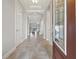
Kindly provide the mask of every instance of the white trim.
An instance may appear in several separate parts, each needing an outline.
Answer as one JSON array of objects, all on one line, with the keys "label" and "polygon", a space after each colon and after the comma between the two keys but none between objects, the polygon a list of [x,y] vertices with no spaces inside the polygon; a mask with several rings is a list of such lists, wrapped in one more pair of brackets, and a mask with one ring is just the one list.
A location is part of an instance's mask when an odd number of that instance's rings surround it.
[{"label": "white trim", "polygon": [[55,39],[55,0],[53,0],[53,43]]},{"label": "white trim", "polygon": [[17,45],[16,44],[14,48],[13,48],[3,56],[3,59],[5,59],[13,53],[16,49],[16,47],[17,47],[22,43],[23,43],[26,38],[24,39]]},{"label": "white trim", "polygon": [[16,47],[20,45],[20,44],[24,42],[25,38],[24,39],[18,42],[17,44],[17,41],[15,47],[16,45]]},{"label": "white trim", "polygon": [[18,0],[15,0],[15,47],[16,45],[16,1]]},{"label": "white trim", "polygon": [[67,54],[58,44],[54,39],[54,42],[60,49],[66,56]]},{"label": "white trim", "polygon": [[15,51],[16,47],[13,48],[8,52],[4,55],[2,59],[5,59],[9,56]]},{"label": "white trim", "polygon": [[65,51],[64,52],[66,56],[67,54],[67,0],[65,0],[64,3],[65,8],[64,6],[65,11],[64,20],[65,18],[64,24],[65,22],[64,26],[65,24],[65,30],[64,28],[65,36],[64,34],[65,40]]},{"label": "white trim", "polygon": [[28,12],[44,12],[46,10],[25,10]]}]

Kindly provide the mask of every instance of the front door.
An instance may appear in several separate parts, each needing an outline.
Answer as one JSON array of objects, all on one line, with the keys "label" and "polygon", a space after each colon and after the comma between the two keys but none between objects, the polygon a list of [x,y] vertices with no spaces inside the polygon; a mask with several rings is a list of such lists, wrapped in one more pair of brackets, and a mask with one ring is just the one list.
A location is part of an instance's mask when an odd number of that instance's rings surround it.
[{"label": "front door", "polygon": [[[75,0],[66,0],[67,2],[67,10],[66,8],[67,12],[66,10],[67,14],[67,29],[65,30],[67,30],[66,34],[67,32],[66,40],[67,38],[67,41],[66,44],[67,42],[66,47],[66,54],[60,49],[62,48],[58,48],[60,47],[54,42],[53,43],[53,59],[76,59],[76,24],[75,11]],[[58,36],[55,37],[60,38]],[[56,41],[58,41],[57,38]],[[57,31],[57,33],[58,33],[58,32]]]}]

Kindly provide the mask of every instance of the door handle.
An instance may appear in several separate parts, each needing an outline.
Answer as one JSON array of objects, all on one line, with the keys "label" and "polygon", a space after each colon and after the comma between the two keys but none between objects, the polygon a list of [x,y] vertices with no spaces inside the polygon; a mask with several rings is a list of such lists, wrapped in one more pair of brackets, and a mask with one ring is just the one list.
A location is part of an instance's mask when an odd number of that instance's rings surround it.
[{"label": "door handle", "polygon": [[16,32],[20,31],[18,30],[20,29],[16,29]]}]

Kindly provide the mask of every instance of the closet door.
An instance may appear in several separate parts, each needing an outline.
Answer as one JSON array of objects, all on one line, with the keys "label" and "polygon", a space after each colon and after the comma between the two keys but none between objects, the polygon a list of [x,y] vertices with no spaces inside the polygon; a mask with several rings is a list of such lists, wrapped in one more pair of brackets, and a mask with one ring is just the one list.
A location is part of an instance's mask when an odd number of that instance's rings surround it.
[{"label": "closet door", "polygon": [[52,28],[56,28],[53,30],[55,31],[54,34],[53,51],[53,59],[76,59],[76,25],[75,10],[75,0],[56,0],[54,1],[55,11],[54,9],[55,13],[53,19],[55,23],[53,24],[56,25]]}]

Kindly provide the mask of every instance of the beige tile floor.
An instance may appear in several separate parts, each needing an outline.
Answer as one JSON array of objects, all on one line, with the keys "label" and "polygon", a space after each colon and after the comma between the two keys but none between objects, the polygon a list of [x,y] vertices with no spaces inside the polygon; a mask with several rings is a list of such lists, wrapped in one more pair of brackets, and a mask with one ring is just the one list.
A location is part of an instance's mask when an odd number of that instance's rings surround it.
[{"label": "beige tile floor", "polygon": [[23,43],[19,45],[16,49],[7,59],[52,59],[52,52],[53,54],[52,49],[52,45],[50,45],[48,41],[40,37],[36,38],[33,37],[29,39],[26,39]]}]

